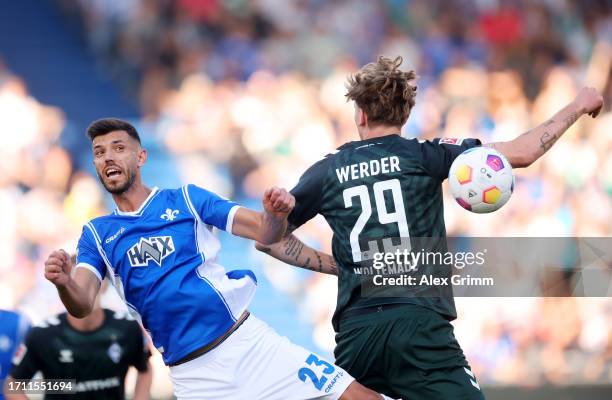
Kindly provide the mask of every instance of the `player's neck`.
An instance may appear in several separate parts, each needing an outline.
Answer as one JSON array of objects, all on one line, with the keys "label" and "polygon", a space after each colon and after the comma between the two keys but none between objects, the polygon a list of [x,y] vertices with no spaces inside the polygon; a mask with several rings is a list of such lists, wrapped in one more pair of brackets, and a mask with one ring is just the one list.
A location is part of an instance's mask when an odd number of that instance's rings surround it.
[{"label": "player's neck", "polygon": [[80,319],[74,317],[68,314],[67,319],[71,327],[78,331],[86,332],[93,331],[99,328],[104,322],[105,317],[104,312],[102,308],[99,307],[94,309],[90,315],[84,318]]},{"label": "player's neck", "polygon": [[399,135],[401,131],[401,127],[393,126],[384,126],[380,125],[382,126],[378,126],[371,128],[367,127],[359,132],[361,140],[364,140],[381,137],[392,135]]},{"label": "player's neck", "polygon": [[132,212],[138,210],[142,204],[146,201],[152,190],[139,182],[140,183],[135,183],[125,192],[117,195],[113,194],[113,198],[119,210],[123,212]]}]

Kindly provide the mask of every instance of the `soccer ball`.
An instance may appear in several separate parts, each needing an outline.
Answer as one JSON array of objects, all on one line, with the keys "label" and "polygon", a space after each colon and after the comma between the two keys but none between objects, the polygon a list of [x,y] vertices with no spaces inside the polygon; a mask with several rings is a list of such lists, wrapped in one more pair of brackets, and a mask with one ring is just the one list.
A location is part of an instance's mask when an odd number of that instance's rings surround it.
[{"label": "soccer ball", "polygon": [[455,159],[449,171],[449,182],[451,192],[457,203],[467,210],[477,213],[489,213],[497,210],[508,201],[514,188],[514,178],[511,165],[501,153],[489,147],[475,147],[464,152]]}]

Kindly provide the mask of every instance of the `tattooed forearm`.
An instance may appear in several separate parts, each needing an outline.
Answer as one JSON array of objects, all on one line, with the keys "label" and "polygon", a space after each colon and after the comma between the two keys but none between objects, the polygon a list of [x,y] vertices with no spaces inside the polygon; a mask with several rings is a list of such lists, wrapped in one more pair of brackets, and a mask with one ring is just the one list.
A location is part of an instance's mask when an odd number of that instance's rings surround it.
[{"label": "tattooed forearm", "polygon": [[[539,139],[540,143],[540,147],[544,153],[545,152],[550,149],[563,132],[576,122],[581,115],[577,112],[572,112],[567,116],[563,119],[560,133],[552,133],[546,130]],[[553,118],[543,124],[544,127],[548,127],[556,122]]]},{"label": "tattooed forearm", "polygon": [[549,150],[578,119],[583,115],[584,107],[578,103],[572,102],[543,123],[512,140],[508,141],[493,143],[487,143],[486,145],[502,153],[508,160],[513,167],[520,168],[527,167],[538,159]]},{"label": "tattooed forearm", "polygon": [[333,256],[317,251],[301,242],[296,236],[291,236],[276,244],[268,246],[257,243],[256,247],[258,250],[270,255],[286,263],[313,271],[327,274],[338,275],[338,269]]},{"label": "tattooed forearm", "polygon": [[545,152],[551,148],[558,138],[559,137],[555,134],[551,134],[548,132],[544,132],[540,138],[540,148],[541,148],[543,152]]},{"label": "tattooed forearm", "polygon": [[577,121],[580,116],[581,115],[577,112],[573,112],[563,120],[564,124],[564,130],[567,129],[573,124]]},{"label": "tattooed forearm", "polygon": [[319,252],[317,251],[315,251],[315,254],[317,258],[318,262],[318,272],[321,272],[323,268],[323,263]]},{"label": "tattooed forearm", "polygon": [[338,275],[338,268],[335,259],[330,255],[316,251],[314,251],[316,258],[314,265],[311,265],[311,260],[309,257],[304,264],[303,267],[312,271],[330,274],[333,275]]},{"label": "tattooed forearm", "polygon": [[[544,153],[545,152],[550,149],[560,136],[564,132],[579,119],[580,113],[576,112],[572,112],[567,116],[563,118],[561,127],[560,128],[560,132],[553,133],[548,129],[539,137],[540,147]],[[543,127],[548,128],[557,122],[553,117],[543,124]],[[552,130],[557,131],[557,128]]]},{"label": "tattooed forearm", "polygon": [[305,261],[301,267],[312,271],[316,271],[316,268],[312,266],[311,265],[311,259],[309,256]]},{"label": "tattooed forearm", "polygon": [[295,237],[291,236],[284,244],[285,251],[285,255],[291,257],[298,262],[298,259],[301,254],[304,247],[304,244]]}]

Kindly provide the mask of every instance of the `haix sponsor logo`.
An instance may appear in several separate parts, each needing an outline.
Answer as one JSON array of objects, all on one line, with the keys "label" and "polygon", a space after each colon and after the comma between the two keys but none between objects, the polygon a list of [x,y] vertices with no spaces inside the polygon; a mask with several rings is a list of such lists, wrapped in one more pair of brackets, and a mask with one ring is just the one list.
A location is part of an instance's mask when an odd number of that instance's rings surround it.
[{"label": "haix sponsor logo", "polygon": [[163,260],[175,251],[175,247],[171,236],[161,236],[159,237],[141,238],[139,242],[132,246],[127,252],[127,256],[132,267],[141,267],[148,266],[151,260],[155,262],[158,266],[161,266]]},{"label": "haix sponsor logo", "polygon": [[113,241],[120,235],[125,232],[125,228],[123,227],[121,227],[115,234],[109,237],[105,240],[105,244],[107,244]]}]

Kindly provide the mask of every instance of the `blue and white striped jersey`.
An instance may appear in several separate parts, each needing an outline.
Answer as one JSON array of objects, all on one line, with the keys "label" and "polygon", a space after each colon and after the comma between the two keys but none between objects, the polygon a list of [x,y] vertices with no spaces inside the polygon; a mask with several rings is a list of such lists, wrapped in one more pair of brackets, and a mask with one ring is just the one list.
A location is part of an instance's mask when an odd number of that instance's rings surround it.
[{"label": "blue and white striped jersey", "polygon": [[250,303],[256,288],[256,278],[251,270],[226,271],[216,262],[221,246],[211,230],[215,227],[231,233],[233,218],[239,206],[195,185],[188,185],[178,189],[154,190],[136,212],[122,212],[116,209],[112,214],[94,219],[85,225],[77,249],[77,266],[89,269],[100,279],[109,277],[130,310],[150,334],[155,346],[161,353],[166,364],[172,364],[197,349],[213,341],[229,329]]}]

